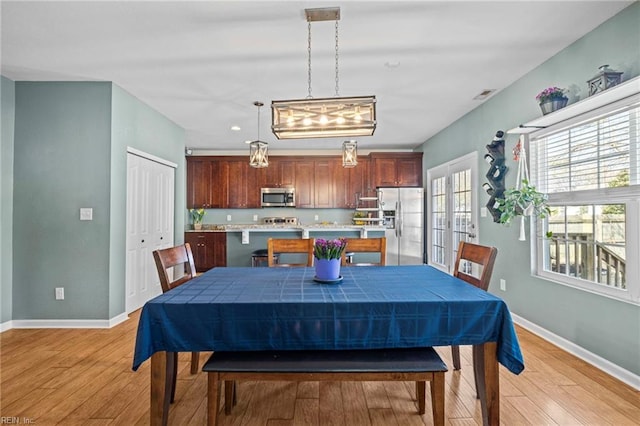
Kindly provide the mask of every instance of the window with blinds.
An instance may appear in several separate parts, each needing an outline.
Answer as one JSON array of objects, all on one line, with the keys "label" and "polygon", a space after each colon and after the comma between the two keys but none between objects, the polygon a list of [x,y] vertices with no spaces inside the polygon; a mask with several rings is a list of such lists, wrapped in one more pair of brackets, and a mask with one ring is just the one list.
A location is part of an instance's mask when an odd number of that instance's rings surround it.
[{"label": "window with blinds", "polygon": [[640,108],[637,104],[626,108],[550,134],[532,140],[531,151],[533,163],[532,167],[536,182],[541,191],[551,194],[567,192],[628,186],[632,184],[638,184],[640,148],[638,148],[640,127]]},{"label": "window with blinds", "polygon": [[640,103],[636,96],[631,102],[621,103],[574,118],[569,124],[558,125],[532,135],[530,142],[530,156],[532,177],[538,189],[548,194],[552,214],[541,223],[542,229],[541,236],[551,232],[551,238],[540,238],[537,245],[537,274],[564,283],[636,303],[640,302],[639,264],[630,260],[640,258]]}]

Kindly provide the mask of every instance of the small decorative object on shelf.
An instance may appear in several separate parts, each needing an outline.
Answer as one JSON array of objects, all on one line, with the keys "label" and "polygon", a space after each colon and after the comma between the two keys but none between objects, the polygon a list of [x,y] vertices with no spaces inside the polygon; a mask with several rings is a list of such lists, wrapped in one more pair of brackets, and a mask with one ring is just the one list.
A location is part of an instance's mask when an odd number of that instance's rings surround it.
[{"label": "small decorative object on shelf", "polygon": [[536,96],[543,114],[544,115],[548,114],[562,108],[566,106],[568,102],[568,98],[564,95],[564,89],[559,88],[554,86],[549,88],[545,89]]},{"label": "small decorative object on shelf", "polygon": [[609,68],[608,69],[609,65],[603,65],[599,67],[600,72],[591,79],[587,81],[589,88],[589,96],[590,96],[608,89],[620,83],[622,79],[623,72],[616,71]]},{"label": "small decorative object on shelf", "polygon": [[202,221],[205,214],[205,212],[204,208],[201,208],[197,209],[190,209],[189,212],[191,216],[192,217],[194,230],[200,230],[202,227]]},{"label": "small decorative object on shelf", "polygon": [[504,148],[505,142],[503,138],[504,132],[499,130],[490,144],[486,145],[488,153],[484,157],[487,162],[490,166],[486,176],[490,183],[484,183],[483,186],[490,198],[486,206],[493,217],[494,222],[499,222],[500,216],[500,212],[497,210],[496,199],[503,196],[504,188],[504,180],[507,169],[505,165]]},{"label": "small decorative object on shelf", "polygon": [[337,239],[328,240],[322,239],[317,239],[314,245],[314,251],[315,279],[328,282],[334,280],[338,280],[340,276],[340,271],[341,257],[347,245],[345,238],[339,238]]}]

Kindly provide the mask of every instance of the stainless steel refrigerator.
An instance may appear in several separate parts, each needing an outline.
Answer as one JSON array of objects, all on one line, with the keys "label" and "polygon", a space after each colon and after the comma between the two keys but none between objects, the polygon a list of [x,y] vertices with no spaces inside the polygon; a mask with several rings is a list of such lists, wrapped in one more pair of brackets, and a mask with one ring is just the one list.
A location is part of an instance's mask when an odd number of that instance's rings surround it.
[{"label": "stainless steel refrigerator", "polygon": [[424,201],[423,188],[378,188],[378,194],[381,209],[383,210],[384,224],[387,228],[385,234],[387,241],[387,265],[407,265],[424,263],[424,223],[423,219]]}]

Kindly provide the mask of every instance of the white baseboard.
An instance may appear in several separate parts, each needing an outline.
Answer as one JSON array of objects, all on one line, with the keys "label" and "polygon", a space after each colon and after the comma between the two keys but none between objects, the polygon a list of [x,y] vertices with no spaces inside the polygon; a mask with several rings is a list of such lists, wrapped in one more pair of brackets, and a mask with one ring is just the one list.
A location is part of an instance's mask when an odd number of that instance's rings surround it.
[{"label": "white baseboard", "polygon": [[513,322],[553,344],[601,370],[636,389],[640,391],[640,376],[617,365],[579,346],[574,343],[543,328],[521,317],[512,313]]},{"label": "white baseboard", "polygon": [[[78,319],[70,320],[65,319],[55,320],[14,320],[2,324],[2,331],[5,331],[11,328],[21,329],[32,328],[111,328],[127,320],[129,316],[125,313],[122,313],[108,320],[82,320]],[[8,328],[4,329],[4,324],[8,323],[11,323]]]},{"label": "white baseboard", "polygon": [[12,329],[10,328],[14,328],[13,325],[13,321],[10,320],[3,323],[0,323],[0,333]]}]

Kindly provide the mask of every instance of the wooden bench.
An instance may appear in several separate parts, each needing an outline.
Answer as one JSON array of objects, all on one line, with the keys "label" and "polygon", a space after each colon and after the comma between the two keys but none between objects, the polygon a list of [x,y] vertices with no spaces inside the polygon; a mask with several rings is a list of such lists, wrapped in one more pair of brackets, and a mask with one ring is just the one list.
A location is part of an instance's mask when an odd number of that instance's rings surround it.
[{"label": "wooden bench", "polygon": [[415,381],[419,415],[425,413],[426,381],[430,382],[433,419],[436,426],[444,425],[444,389],[446,365],[433,348],[414,348],[367,350],[291,351],[225,352],[214,352],[202,369],[208,373],[208,425],[213,426],[217,424],[217,416],[219,411],[221,382],[225,382],[225,413],[230,414],[232,406],[235,402],[235,381]]}]

